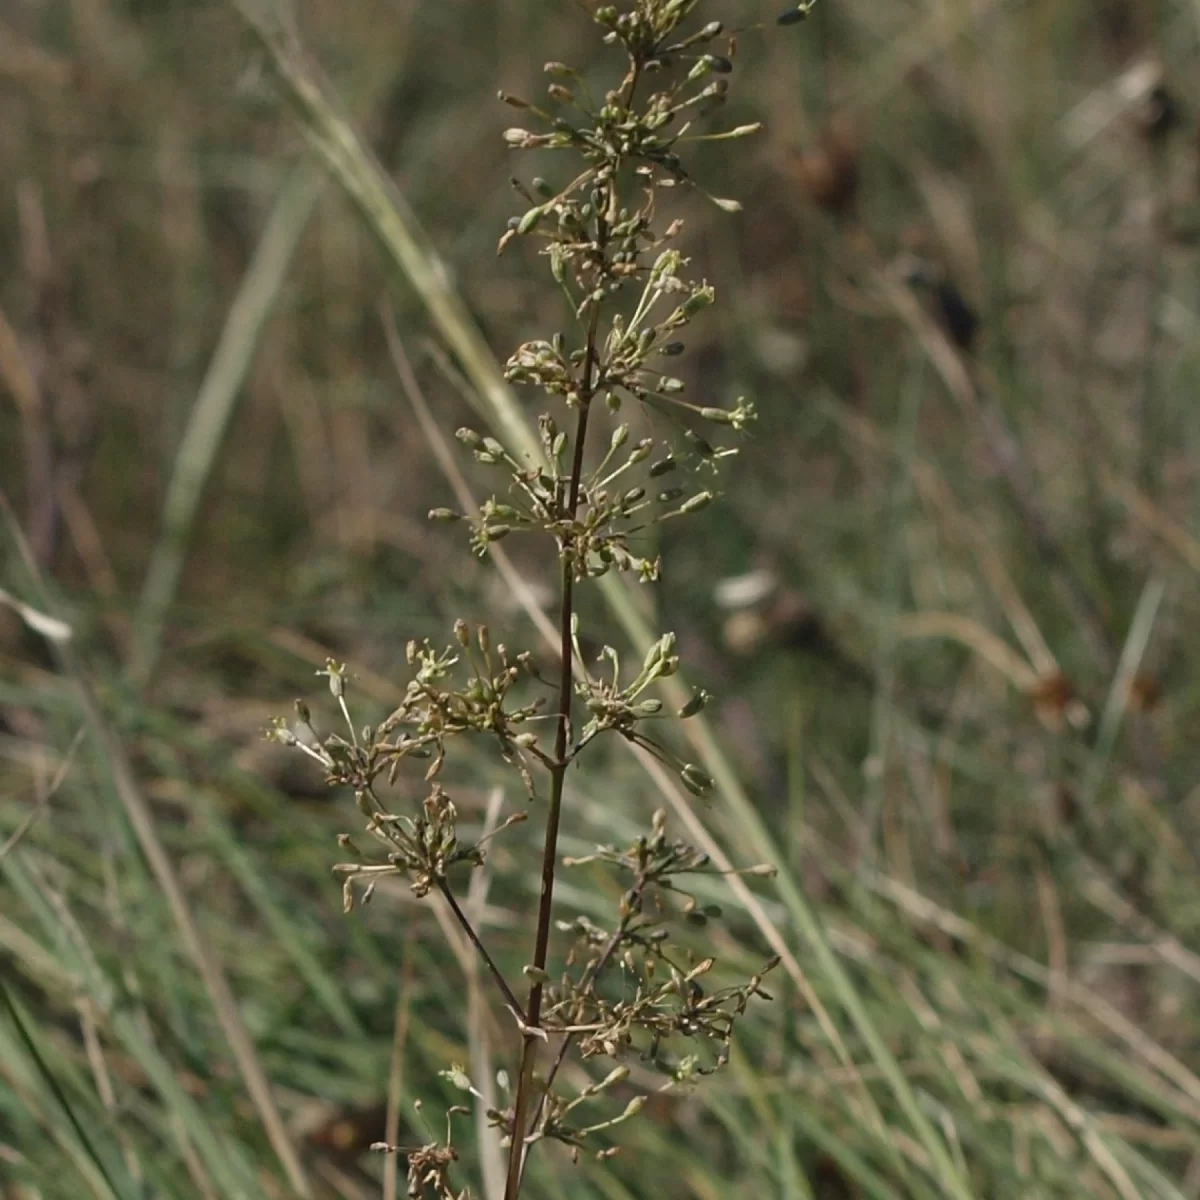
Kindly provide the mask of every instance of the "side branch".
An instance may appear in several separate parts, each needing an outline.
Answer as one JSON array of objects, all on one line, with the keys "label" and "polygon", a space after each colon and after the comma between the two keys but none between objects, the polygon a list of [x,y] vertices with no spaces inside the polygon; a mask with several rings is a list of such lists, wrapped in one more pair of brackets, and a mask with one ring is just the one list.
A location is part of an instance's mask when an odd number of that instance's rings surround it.
[{"label": "side branch", "polygon": [[496,984],[508,1004],[523,1023],[527,1021],[526,1012],[487,950],[470,921],[462,910],[447,883],[443,880],[439,880],[437,885],[440,893],[444,898],[461,927],[481,957]]}]

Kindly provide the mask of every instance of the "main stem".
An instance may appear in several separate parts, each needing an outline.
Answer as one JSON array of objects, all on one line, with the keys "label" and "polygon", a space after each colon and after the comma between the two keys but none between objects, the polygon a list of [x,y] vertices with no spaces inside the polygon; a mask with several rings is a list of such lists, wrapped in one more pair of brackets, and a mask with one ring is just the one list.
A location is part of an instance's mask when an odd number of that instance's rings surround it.
[{"label": "main stem", "polygon": [[[573,645],[572,628],[575,567],[570,547],[564,546],[561,551],[560,655],[559,698],[551,786],[542,861],[542,877],[533,963],[538,973],[531,986],[524,1024],[531,1030],[540,1028],[543,987],[540,976],[547,962],[557,855],[557,846],[566,773],[573,685]],[[517,1200],[521,1181],[526,1123],[532,1091],[537,1048],[537,1034],[525,1032],[514,1112],[504,1200]],[[589,331],[568,492],[567,511],[570,522],[575,519],[580,500],[584,452],[593,387],[592,383],[599,312],[599,305],[594,306]]]},{"label": "main stem", "polygon": [[[533,966],[538,970],[531,987],[525,1025],[529,1030],[540,1029],[544,971],[547,958],[560,821],[569,743],[573,684],[573,591],[575,568],[570,548],[561,548],[560,664],[558,717],[550,800],[543,851],[542,878]],[[567,506],[569,522],[574,522],[580,501],[586,436],[591,403],[596,391],[597,345],[601,301],[596,299],[592,306],[579,394],[580,398]],[[532,1091],[537,1052],[537,1034],[525,1032],[514,1113],[504,1200],[518,1200],[524,1163],[526,1124]],[[597,262],[602,271],[607,265],[606,256],[611,217],[607,210],[596,218]],[[630,108],[641,72],[641,63],[634,60],[621,88],[624,106]],[[616,209],[615,183],[610,182],[609,209]]]}]

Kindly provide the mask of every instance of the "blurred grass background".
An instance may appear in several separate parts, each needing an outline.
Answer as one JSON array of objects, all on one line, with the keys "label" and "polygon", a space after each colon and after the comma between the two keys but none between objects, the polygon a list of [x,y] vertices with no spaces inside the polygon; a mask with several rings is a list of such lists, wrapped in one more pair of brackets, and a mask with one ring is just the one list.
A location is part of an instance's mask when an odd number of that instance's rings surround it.
[{"label": "blurred grass background", "polygon": [[[780,880],[705,895],[725,910],[700,936],[733,972],[755,970],[776,940],[792,955],[740,1028],[730,1068],[693,1092],[663,1095],[619,1131],[620,1155],[575,1166],[553,1148],[534,1157],[532,1196],[1200,1197],[1200,889],[1198,885],[1200,378],[1198,5],[1193,1],[838,0],[787,30],[759,0],[726,0],[711,11],[742,27],[728,122],[765,121],[756,141],[696,148],[692,170],[708,190],[743,201],[739,218],[682,195],[689,251],[721,300],[689,347],[692,386],[717,404],[750,394],[762,415],[705,518],[661,539],[666,582],[652,592],[593,594],[583,610],[593,636],[624,646],[645,622],[678,631],[688,679],[718,695],[702,752],[723,786],[698,819],[734,862],[776,861]],[[296,16],[311,62],[280,40],[273,55],[234,6],[161,0],[12,0],[0,10],[0,489],[17,516],[4,524],[0,587],[74,626],[73,650],[56,650],[8,608],[0,614],[0,1186],[10,1196],[377,1196],[388,1086],[402,1098],[402,1145],[426,1139],[464,1094],[436,1074],[455,1061],[490,1080],[508,1028],[482,1010],[472,957],[446,947],[437,912],[396,888],[347,918],[329,870],[353,806],[259,736],[333,653],[358,674],[358,711],[381,710],[404,684],[403,644],[484,616],[510,646],[538,644],[513,588],[423,514],[454,499],[389,348],[379,310],[385,296],[437,431],[487,420],[504,436],[537,409],[496,389],[494,358],[564,322],[541,265],[521,243],[497,260],[496,239],[519,204],[505,180],[557,167],[504,151],[498,89],[533,95],[545,59],[568,60],[602,88],[613,67],[577,5],[539,0],[304,0]],[[311,82],[316,62],[397,189],[400,225],[345,192],[371,165],[318,130],[341,173],[315,169],[278,67]],[[617,755],[575,780],[565,852],[631,836],[663,801],[660,784]],[[515,972],[527,956],[536,856],[519,836],[498,844],[473,902],[497,954]],[[467,821],[482,826],[498,775],[482,754],[451,779]],[[565,875],[563,913],[592,912],[615,881]],[[462,1184],[488,1171],[472,1120],[458,1121]],[[548,561],[517,545],[515,566],[538,594],[549,595]],[[729,607],[730,578],[758,597]]]}]

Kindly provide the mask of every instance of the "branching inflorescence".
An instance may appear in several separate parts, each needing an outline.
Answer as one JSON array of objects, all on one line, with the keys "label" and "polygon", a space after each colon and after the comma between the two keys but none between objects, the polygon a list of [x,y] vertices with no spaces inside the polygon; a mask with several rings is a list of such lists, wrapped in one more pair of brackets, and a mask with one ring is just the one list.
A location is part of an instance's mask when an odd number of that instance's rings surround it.
[{"label": "branching inflorescence", "polygon": [[[468,522],[477,552],[514,533],[541,533],[557,548],[560,659],[549,679],[531,656],[492,642],[488,627],[455,623],[455,645],[445,651],[410,642],[407,658],[414,671],[401,704],[377,726],[357,729],[349,713],[346,668],[331,661],[325,672],[349,736],[317,734],[305,703],[297,702],[298,723],[279,722],[271,734],[320,762],[330,783],[351,787],[377,852],[368,855],[346,834],[338,840],[354,859],[337,865],[347,910],[367,898],[384,875],[405,876],[416,895],[441,892],[482,958],[514,1022],[519,1067],[507,1108],[487,1113],[510,1147],[505,1200],[518,1197],[528,1149],[541,1140],[558,1141],[577,1153],[641,1109],[640,1095],[594,1120],[595,1104],[625,1086],[631,1053],[666,1075],[668,1086],[707,1074],[725,1061],[734,1026],[774,962],[740,986],[710,985],[715,962],[675,945],[672,928],[713,917],[685,888],[686,877],[712,871],[705,854],[667,837],[665,813],[655,813],[651,831],[626,848],[602,847],[586,859],[560,861],[557,849],[567,769],[595,740],[614,734],[657,756],[697,796],[713,788],[706,771],[680,757],[656,731],[667,717],[688,718],[703,709],[708,695],[699,690],[681,710],[667,712],[653,685],[679,668],[673,633],[660,636],[630,679],[612,646],[589,663],[580,647],[575,585],[616,570],[654,581],[661,570],[643,535],[651,525],[695,515],[713,500],[710,479],[731,448],[714,446],[702,432],[706,425],[738,433],[755,415],[744,398],[725,408],[693,399],[672,366],[686,350],[681,335],[715,300],[713,287],[688,275],[689,259],[676,247],[683,222],[658,223],[660,195],[696,187],[681,156],[688,141],[745,137],[756,125],[703,134],[694,127],[724,103],[736,45],[716,20],[688,32],[701,0],[638,0],[594,10],[605,42],[623,51],[626,66],[618,83],[597,101],[582,76],[562,63],[548,63],[550,108],[501,94],[537,128],[509,128],[504,137],[513,149],[557,150],[576,161],[559,182],[512,180],[528,208],[510,222],[499,247],[532,238],[569,305],[573,331],[522,344],[506,363],[510,382],[542,392],[556,407],[539,418],[540,459],[525,460],[496,439],[464,428],[457,437],[481,464],[505,473],[508,487],[471,514],[435,509],[433,519]],[[438,779],[454,737],[482,735],[520,776],[528,805],[507,818],[496,834],[531,816],[544,818],[541,880],[532,958],[523,970],[528,994],[520,999],[456,901],[450,876],[483,863],[485,845],[459,843],[456,805]],[[620,907],[607,928],[585,918],[554,920],[556,868],[575,862],[603,862],[624,877]],[[460,1196],[449,1180],[456,1155],[446,1140],[408,1151],[410,1195]],[[411,812],[393,813],[386,801],[410,762],[422,762],[427,793]],[[616,1062],[598,1081],[570,1092],[559,1084],[560,1068],[570,1054]],[[667,439],[634,435],[621,410],[632,402],[632,424],[671,430]],[[551,934],[561,938],[561,970],[550,971]],[[447,1077],[478,1097],[466,1074],[456,1067]],[[738,211],[736,202],[704,194],[725,212]],[[597,409],[613,424],[599,438]]]}]

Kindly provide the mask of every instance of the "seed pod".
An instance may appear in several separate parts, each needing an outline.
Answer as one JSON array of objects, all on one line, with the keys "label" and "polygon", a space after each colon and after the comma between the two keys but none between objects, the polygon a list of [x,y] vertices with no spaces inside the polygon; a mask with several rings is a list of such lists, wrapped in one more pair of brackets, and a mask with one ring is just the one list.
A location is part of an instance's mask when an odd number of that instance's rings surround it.
[{"label": "seed pod", "polygon": [[678,511],[681,514],[691,514],[700,511],[708,506],[711,502],[713,497],[711,492],[705,491],[695,495],[681,505]]},{"label": "seed pod", "polygon": [[674,633],[665,633],[649,649],[644,660],[643,671],[649,671],[657,667],[661,660],[669,656],[674,649],[675,637]]},{"label": "seed pod", "polygon": [[689,319],[712,304],[715,300],[715,291],[710,287],[702,287],[693,292],[680,306],[678,311],[683,319]]},{"label": "seed pod", "polygon": [[800,23],[807,19],[812,3],[801,3],[786,10],[776,18],[776,23],[781,26],[787,26]]},{"label": "seed pod", "polygon": [[333,696],[340,699],[344,696],[345,688],[345,683],[342,672],[332,660],[328,660],[326,671],[320,673],[327,674],[330,691]]}]

